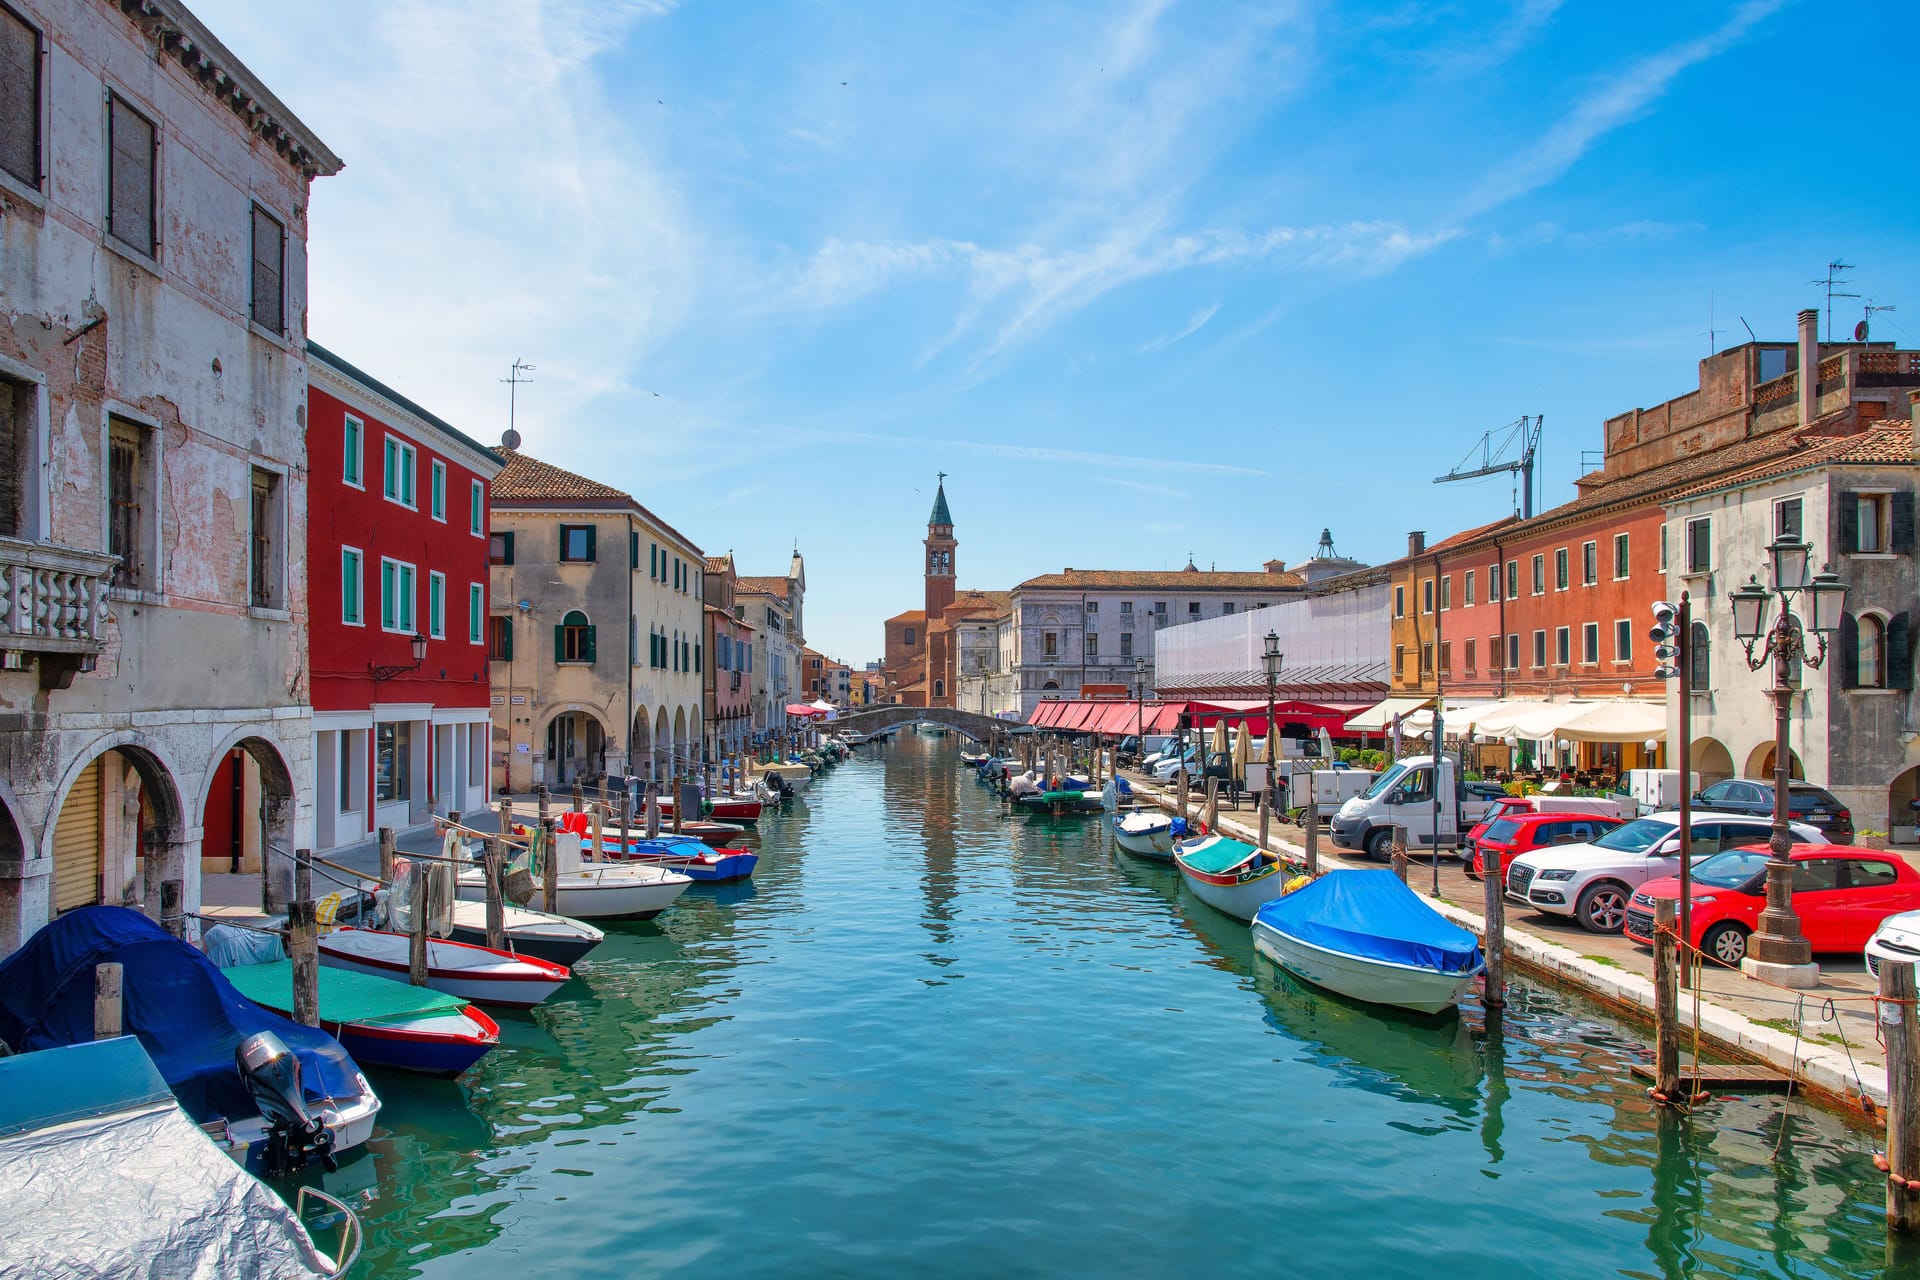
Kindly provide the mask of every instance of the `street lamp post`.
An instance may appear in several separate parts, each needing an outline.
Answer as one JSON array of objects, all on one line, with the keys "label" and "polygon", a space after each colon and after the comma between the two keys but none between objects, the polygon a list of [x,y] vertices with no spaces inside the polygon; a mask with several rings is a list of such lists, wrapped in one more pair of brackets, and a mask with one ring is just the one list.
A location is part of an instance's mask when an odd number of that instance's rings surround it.
[{"label": "street lamp post", "polygon": [[[1789,825],[1790,752],[1788,738],[1794,659],[1816,670],[1825,661],[1830,636],[1839,629],[1847,587],[1830,569],[1810,576],[1811,546],[1796,536],[1783,534],[1768,546],[1774,588],[1771,592],[1754,578],[1729,596],[1735,635],[1744,647],[1749,668],[1757,672],[1770,661],[1773,665],[1771,694],[1775,707],[1775,790],[1769,860],[1766,867],[1766,908],[1761,912],[1741,968],[1750,975],[1802,989],[1818,984],[1818,971],[1792,905],[1792,835]],[[1811,602],[1806,627],[1791,608],[1796,594]],[[1779,606],[1770,626],[1764,615],[1777,594]],[[1809,650],[1806,632],[1811,629],[1818,646]]]},{"label": "street lamp post", "polygon": [[1136,756],[1143,758],[1146,754],[1144,748],[1144,703],[1148,689],[1148,673],[1151,666],[1145,658],[1137,658],[1135,664],[1132,683],[1136,702]]},{"label": "street lamp post", "polygon": [[1262,663],[1266,687],[1267,732],[1264,754],[1267,772],[1268,808],[1273,809],[1277,773],[1275,718],[1275,687],[1285,658],[1280,649],[1278,633],[1270,630],[1265,637],[1265,643],[1262,653]]}]

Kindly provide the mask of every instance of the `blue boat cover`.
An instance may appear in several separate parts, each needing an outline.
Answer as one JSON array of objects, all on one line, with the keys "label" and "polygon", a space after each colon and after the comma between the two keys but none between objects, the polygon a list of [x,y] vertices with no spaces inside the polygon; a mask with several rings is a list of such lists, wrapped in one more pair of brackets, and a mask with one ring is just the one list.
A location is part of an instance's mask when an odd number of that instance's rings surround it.
[{"label": "blue boat cover", "polygon": [[123,964],[123,1029],[140,1040],[185,1110],[198,1122],[251,1117],[259,1111],[234,1065],[239,1041],[258,1031],[275,1032],[301,1061],[303,1090],[311,1102],[358,1095],[357,1065],[332,1036],[255,1005],[240,994],[204,955],[136,910],[100,905],[67,912],[41,929],[17,952],[0,962],[0,1039],[19,1052],[91,1042],[93,1038],[95,966],[108,961]]},{"label": "blue boat cover", "polygon": [[[644,838],[629,839],[624,847],[629,853],[695,859],[699,859],[718,852],[696,838],[685,836],[676,837],[664,832],[659,838],[649,840]],[[611,846],[620,847],[617,837],[610,841]]]},{"label": "blue boat cover", "polygon": [[1449,973],[1471,973],[1483,959],[1475,935],[1444,919],[1388,869],[1335,871],[1260,907],[1254,921],[1287,936],[1335,952]]}]

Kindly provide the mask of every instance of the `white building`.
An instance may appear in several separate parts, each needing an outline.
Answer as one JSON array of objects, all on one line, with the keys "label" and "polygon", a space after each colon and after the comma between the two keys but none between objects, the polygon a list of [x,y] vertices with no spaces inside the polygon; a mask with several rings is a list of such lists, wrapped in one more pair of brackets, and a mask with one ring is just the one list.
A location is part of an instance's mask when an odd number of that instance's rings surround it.
[{"label": "white building", "polygon": [[783,732],[789,727],[785,707],[799,698],[802,687],[801,652],[804,647],[804,614],[805,570],[803,556],[795,550],[786,576],[739,576],[736,585],[736,615],[754,628],[753,649],[754,709],[754,732],[764,734]]},{"label": "white building", "polygon": [[1161,697],[1261,698],[1266,692],[1263,659],[1269,633],[1275,635],[1283,659],[1275,693],[1282,699],[1361,708],[1384,698],[1389,688],[1391,586],[1387,570],[1366,570],[1331,579],[1259,610],[1159,630],[1155,638],[1156,690]]},{"label": "white building", "polygon": [[[311,772],[305,690],[305,499],[303,423],[307,213],[312,179],[336,172],[341,162],[178,2],[149,0],[131,10],[84,0],[9,0],[0,15],[0,363],[0,739],[0,952],[10,951],[55,913],[94,902],[159,904],[177,884],[185,911],[199,906],[202,827],[210,779],[233,749],[244,751],[268,845],[288,850],[311,841]],[[291,877],[286,863],[271,864],[270,887]]]},{"label": "white building", "polygon": [[[1920,791],[1920,701],[1914,696],[1915,630],[1920,624],[1920,572],[1916,571],[1915,494],[1920,455],[1912,422],[1890,422],[1842,438],[1812,441],[1809,448],[1680,494],[1666,504],[1665,542],[1670,599],[1689,593],[1693,622],[1692,766],[1704,785],[1734,775],[1770,780],[1774,766],[1775,720],[1770,666],[1754,672],[1734,636],[1727,596],[1755,575],[1768,586],[1767,546],[1779,533],[1794,533],[1811,543],[1814,569],[1827,562],[1848,586],[1845,623],[1821,668],[1802,667],[1788,714],[1792,772],[1829,789],[1853,811],[1856,829],[1889,832],[1915,843],[1911,802]],[[1678,681],[1668,692],[1668,741],[1678,742]]]}]

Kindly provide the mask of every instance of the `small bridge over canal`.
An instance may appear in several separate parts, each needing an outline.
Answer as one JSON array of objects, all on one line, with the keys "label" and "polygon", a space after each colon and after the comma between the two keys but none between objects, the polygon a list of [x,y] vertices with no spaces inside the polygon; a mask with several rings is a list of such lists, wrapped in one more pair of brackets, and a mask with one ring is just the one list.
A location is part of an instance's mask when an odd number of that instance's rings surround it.
[{"label": "small bridge over canal", "polygon": [[894,729],[903,724],[925,721],[943,725],[977,742],[988,742],[1017,726],[1017,722],[1000,720],[981,714],[953,709],[889,705],[840,716],[825,727],[831,730],[850,731],[869,735]]}]

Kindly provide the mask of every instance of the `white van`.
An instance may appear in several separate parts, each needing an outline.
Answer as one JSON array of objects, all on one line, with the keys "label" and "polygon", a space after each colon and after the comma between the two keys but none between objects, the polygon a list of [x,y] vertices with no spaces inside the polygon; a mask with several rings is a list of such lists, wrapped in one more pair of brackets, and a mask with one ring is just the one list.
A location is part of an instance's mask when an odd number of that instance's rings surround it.
[{"label": "white van", "polygon": [[1329,824],[1334,845],[1342,848],[1363,850],[1378,861],[1387,859],[1394,825],[1405,829],[1408,849],[1464,850],[1465,838],[1491,806],[1491,800],[1466,793],[1459,780],[1457,760],[1443,755],[1438,768],[1439,787],[1435,787],[1436,767],[1432,756],[1413,756],[1394,763],[1363,792],[1344,802]]}]

